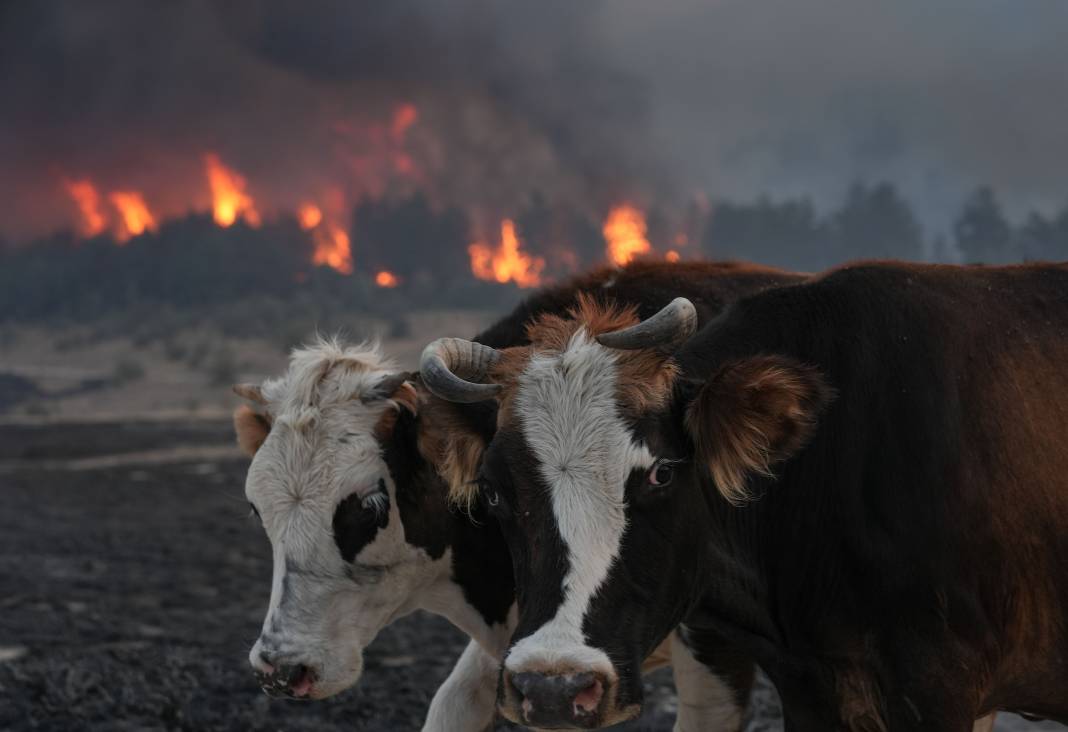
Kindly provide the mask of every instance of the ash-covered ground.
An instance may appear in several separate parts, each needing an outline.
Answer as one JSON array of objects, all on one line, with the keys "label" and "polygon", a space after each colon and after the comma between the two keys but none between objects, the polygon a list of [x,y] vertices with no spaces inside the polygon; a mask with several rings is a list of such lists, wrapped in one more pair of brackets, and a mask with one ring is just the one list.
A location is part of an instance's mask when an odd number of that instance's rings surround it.
[{"label": "ash-covered ground", "polygon": [[[232,440],[228,424],[220,422],[137,422],[131,423],[0,426],[0,701],[0,730],[142,730],[147,729],[248,730],[417,730],[434,691],[464,647],[464,637],[439,618],[417,613],[388,628],[367,651],[365,676],[357,688],[332,699],[312,704],[270,700],[258,690],[247,667],[246,651],[258,632],[269,590],[270,556],[263,532],[251,518],[242,493],[246,461],[227,449]],[[647,713],[641,720],[618,729],[670,731],[674,704],[668,672],[649,677]],[[750,732],[782,729],[773,693],[764,686],[755,694]],[[1033,725],[1005,716],[997,730],[1065,729],[1056,725]]]}]

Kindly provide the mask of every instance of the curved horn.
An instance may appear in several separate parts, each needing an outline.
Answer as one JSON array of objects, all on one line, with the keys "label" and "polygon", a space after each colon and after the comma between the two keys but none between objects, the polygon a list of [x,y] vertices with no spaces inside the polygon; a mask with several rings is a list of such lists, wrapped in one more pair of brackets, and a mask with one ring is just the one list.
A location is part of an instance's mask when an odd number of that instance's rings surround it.
[{"label": "curved horn", "polygon": [[616,331],[599,335],[595,338],[601,345],[611,348],[626,350],[654,348],[670,353],[678,349],[696,330],[697,322],[697,315],[695,307],[687,298],[678,297],[652,316],[635,325]]},{"label": "curved horn", "polygon": [[471,403],[492,399],[502,388],[496,384],[477,383],[485,378],[491,367],[501,359],[500,352],[487,346],[458,338],[441,338],[432,342],[423,350],[420,362],[420,375],[427,388],[438,397],[457,403]]}]

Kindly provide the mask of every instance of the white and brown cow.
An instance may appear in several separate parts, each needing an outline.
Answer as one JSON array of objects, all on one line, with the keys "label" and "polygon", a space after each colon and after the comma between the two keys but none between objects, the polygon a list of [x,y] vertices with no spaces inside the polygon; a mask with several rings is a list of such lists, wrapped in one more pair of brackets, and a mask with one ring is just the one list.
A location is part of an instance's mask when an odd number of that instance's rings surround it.
[{"label": "white and brown cow", "polygon": [[[240,443],[253,458],[246,485],[247,497],[262,521],[274,554],[274,574],[269,609],[249,660],[269,694],[319,699],[349,687],[361,677],[363,650],[390,621],[419,607],[444,616],[473,639],[431,705],[426,730],[481,730],[493,719],[498,665],[515,625],[512,564],[498,526],[482,503],[468,501],[482,448],[492,437],[497,418],[486,404],[457,405],[427,393],[419,378],[402,372],[373,345],[350,347],[326,340],[294,352],[287,373],[260,385],[237,388],[258,410],[243,407],[234,417]],[[715,314],[740,294],[799,280],[800,276],[743,265],[685,264],[635,264],[621,270],[603,270],[537,294],[478,338],[498,348],[525,342],[528,319],[549,312],[564,313],[581,292],[636,303],[640,312],[652,314],[680,288],[696,300],[704,318]],[[753,675],[753,661],[736,654],[696,660],[679,641],[669,641],[662,650],[650,653],[645,665],[664,663],[671,645],[681,703],[679,730],[737,730]]]},{"label": "white and brown cow", "polygon": [[769,290],[736,302],[697,335],[694,307],[681,297],[644,322],[630,309],[585,302],[568,317],[541,316],[532,327],[530,345],[498,350],[453,339],[432,343],[423,354],[426,386],[445,399],[494,399],[499,425],[482,458],[478,486],[505,532],[515,570],[520,621],[503,666],[499,703],[506,718],[545,727],[600,727],[633,717],[641,710],[640,660],[676,628],[701,661],[707,633],[719,649],[724,639],[758,661],[780,691],[787,730],[988,730],[995,710],[1018,710],[1068,723],[1068,318],[1068,266],[965,268],[890,263],[842,268],[805,283]]}]

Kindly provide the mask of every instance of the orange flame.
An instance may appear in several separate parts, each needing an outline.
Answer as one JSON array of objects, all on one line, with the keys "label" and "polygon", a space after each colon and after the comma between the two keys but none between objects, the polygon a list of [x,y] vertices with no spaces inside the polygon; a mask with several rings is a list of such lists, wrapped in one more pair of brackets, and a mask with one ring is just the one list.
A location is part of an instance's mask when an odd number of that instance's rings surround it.
[{"label": "orange flame", "polygon": [[678,252],[674,250],[669,250],[665,255],[665,260],[670,263],[675,263],[680,260],[680,256]]},{"label": "orange flame", "polygon": [[533,257],[520,251],[520,242],[516,234],[514,222],[506,218],[501,224],[501,237],[500,246],[495,250],[484,242],[476,242],[469,245],[468,250],[473,274],[480,279],[502,283],[513,281],[521,288],[535,287],[541,283],[540,274],[545,265],[545,260],[540,257]]},{"label": "orange flame", "polygon": [[81,228],[83,235],[90,237],[95,236],[103,232],[106,227],[106,220],[101,210],[101,203],[99,194],[90,180],[84,179],[80,180],[64,180],[64,185],[68,193],[74,201],[78,208],[82,219]]},{"label": "orange flame", "polygon": [[213,200],[213,212],[215,221],[219,226],[230,227],[240,215],[246,223],[253,227],[259,227],[261,219],[253,200],[245,191],[246,182],[243,176],[225,166],[216,154],[208,153],[203,157]]},{"label": "orange flame", "polygon": [[399,280],[397,276],[388,270],[380,270],[375,277],[375,282],[379,287],[386,288],[393,288],[399,286]]},{"label": "orange flame", "polygon": [[403,103],[395,109],[390,130],[391,135],[395,143],[402,143],[404,140],[409,128],[417,122],[418,118],[418,110],[412,103]]},{"label": "orange flame", "polygon": [[321,222],[323,217],[321,209],[313,203],[305,203],[298,209],[298,218],[301,228],[305,230],[310,230],[316,228]]},{"label": "orange flame", "polygon": [[313,255],[313,263],[317,265],[326,265],[343,274],[351,274],[353,270],[350,239],[348,233],[342,228],[333,223],[329,222],[316,228],[313,233],[315,248]]},{"label": "orange flame", "polygon": [[145,230],[156,231],[158,227],[155,218],[150,211],[141,193],[134,191],[115,191],[109,194],[109,199],[119,213],[121,220],[121,225],[116,232],[116,239],[121,244],[126,242],[129,238],[142,234]]},{"label": "orange flame", "polygon": [[621,204],[610,211],[604,223],[602,231],[607,244],[607,254],[610,261],[618,266],[626,265],[636,257],[650,252],[652,248],[646,237],[646,223],[644,214],[632,204]]}]

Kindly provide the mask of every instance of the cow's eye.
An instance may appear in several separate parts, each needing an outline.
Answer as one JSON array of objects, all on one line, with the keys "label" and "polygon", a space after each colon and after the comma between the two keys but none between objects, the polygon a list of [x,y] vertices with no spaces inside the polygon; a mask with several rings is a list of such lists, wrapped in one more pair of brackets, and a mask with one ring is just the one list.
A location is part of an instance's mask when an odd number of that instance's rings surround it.
[{"label": "cow's eye", "polygon": [[647,480],[650,486],[660,488],[668,486],[672,482],[674,475],[675,461],[663,460],[663,459],[656,462],[649,472]]}]

